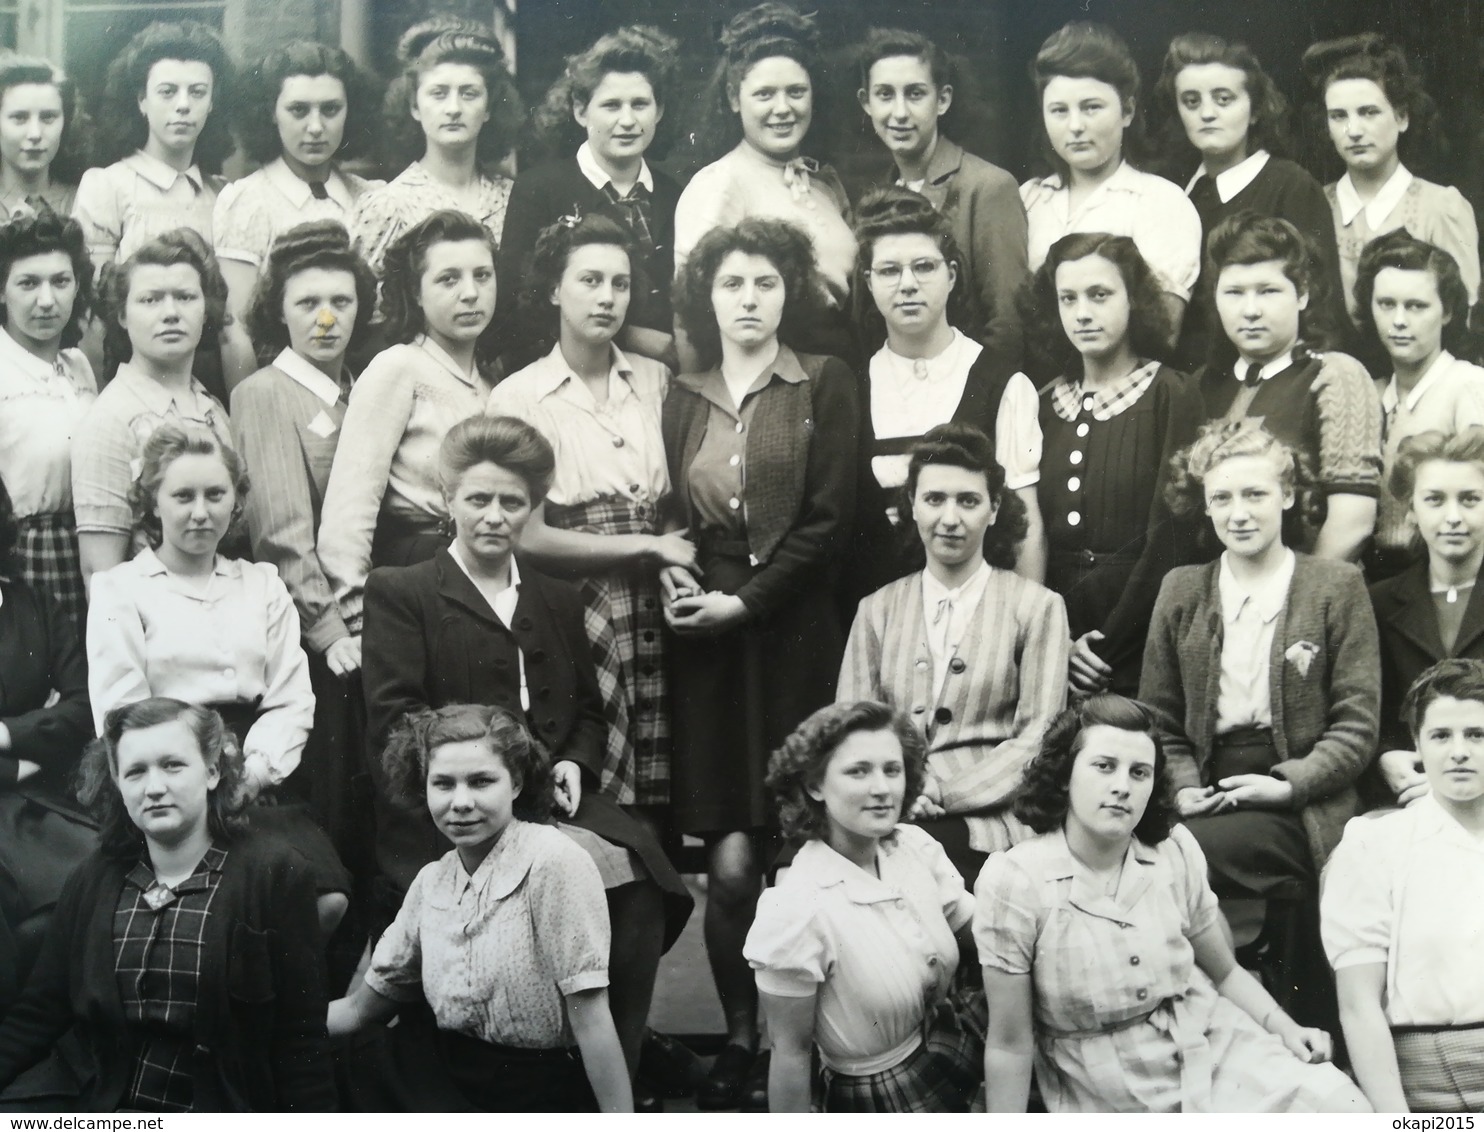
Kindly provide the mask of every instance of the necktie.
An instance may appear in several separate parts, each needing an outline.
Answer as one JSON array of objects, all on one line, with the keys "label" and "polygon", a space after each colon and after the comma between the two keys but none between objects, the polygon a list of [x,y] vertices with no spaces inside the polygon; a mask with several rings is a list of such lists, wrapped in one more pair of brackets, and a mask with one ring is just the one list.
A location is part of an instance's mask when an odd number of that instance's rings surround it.
[{"label": "necktie", "polygon": [[330,198],[324,182],[309,182],[310,191],[313,198],[319,200],[326,200]]},{"label": "necktie", "polygon": [[634,184],[627,195],[620,195],[611,180],[603,185],[603,192],[609,202],[620,210],[620,215],[641,245],[648,251],[652,251],[654,246],[650,222],[650,192],[642,183]]}]

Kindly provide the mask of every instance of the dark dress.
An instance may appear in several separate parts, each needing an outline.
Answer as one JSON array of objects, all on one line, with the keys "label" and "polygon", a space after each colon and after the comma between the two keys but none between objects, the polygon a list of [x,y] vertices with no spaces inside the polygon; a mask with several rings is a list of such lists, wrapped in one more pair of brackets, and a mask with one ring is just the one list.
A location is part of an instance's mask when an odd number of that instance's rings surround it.
[{"label": "dark dress", "polygon": [[[1136,695],[1145,639],[1161,582],[1168,570],[1195,560],[1197,524],[1173,517],[1163,495],[1171,457],[1194,440],[1205,416],[1198,390],[1187,376],[1160,365],[1151,382],[1132,404],[1118,406],[1100,394],[1091,407],[1087,395],[1078,399],[1075,420],[1066,420],[1056,409],[1058,389],[1071,389],[1061,378],[1043,393],[1040,417],[1044,443],[1039,498],[1049,546],[1046,585],[1065,599],[1073,640],[1096,628],[1105,635],[1093,650],[1114,669],[1112,691],[1129,696]],[[1113,402],[1127,400],[1111,390]]]},{"label": "dark dress", "polygon": [[[677,377],[664,405],[663,430],[676,508],[697,543],[702,586],[740,597],[749,613],[743,624],[711,637],[676,636],[671,653],[675,707],[675,753],[671,794],[677,829],[690,834],[717,834],[764,828],[774,824],[774,808],[764,782],[769,756],[805,717],[832,701],[845,638],[835,608],[838,567],[852,522],[858,478],[856,377],[837,358],[797,354],[784,346],[773,366],[744,396],[740,421],[719,370]],[[736,456],[737,495],[720,493],[720,467],[698,479],[703,465],[728,462],[728,449]]]}]

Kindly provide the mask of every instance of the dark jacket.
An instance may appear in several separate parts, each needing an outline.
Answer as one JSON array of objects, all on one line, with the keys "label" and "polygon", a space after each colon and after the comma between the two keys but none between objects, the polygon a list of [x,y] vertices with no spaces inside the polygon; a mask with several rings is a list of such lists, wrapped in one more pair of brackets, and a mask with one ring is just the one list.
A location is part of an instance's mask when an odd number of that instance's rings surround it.
[{"label": "dark jacket", "polygon": [[[11,749],[0,753],[0,789],[15,787],[19,760],[35,762],[42,768],[21,789],[62,788],[76,765],[84,745],[93,734],[85,655],[72,622],[59,605],[19,581],[6,581],[0,589],[0,719],[10,731]],[[47,701],[54,689],[60,698],[48,707]]]},{"label": "dark jacket", "polygon": [[[194,1024],[197,1045],[191,1062],[197,1111],[330,1111],[337,1107],[326,1034],[327,1001],[313,881],[298,858],[275,843],[246,833],[226,843],[227,856],[207,924]],[[52,920],[49,937],[20,1000],[0,1025],[0,1087],[45,1057],[59,1038],[73,1027],[93,1062],[93,1076],[86,1084],[79,1104],[93,1111],[113,1111],[121,1103],[135,1067],[137,1047],[118,992],[113,939],[113,915],[133,860],[97,854],[80,866],[63,891]]]}]

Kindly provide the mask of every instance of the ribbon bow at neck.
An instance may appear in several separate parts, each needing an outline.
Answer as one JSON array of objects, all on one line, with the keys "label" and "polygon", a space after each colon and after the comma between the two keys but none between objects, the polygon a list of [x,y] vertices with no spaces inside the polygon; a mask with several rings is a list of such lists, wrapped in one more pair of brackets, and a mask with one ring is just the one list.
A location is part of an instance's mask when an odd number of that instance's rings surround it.
[{"label": "ribbon bow at neck", "polygon": [[817,175],[820,169],[819,163],[812,158],[800,156],[785,163],[783,167],[783,179],[795,201],[802,202],[808,199],[811,193],[811,175]]}]

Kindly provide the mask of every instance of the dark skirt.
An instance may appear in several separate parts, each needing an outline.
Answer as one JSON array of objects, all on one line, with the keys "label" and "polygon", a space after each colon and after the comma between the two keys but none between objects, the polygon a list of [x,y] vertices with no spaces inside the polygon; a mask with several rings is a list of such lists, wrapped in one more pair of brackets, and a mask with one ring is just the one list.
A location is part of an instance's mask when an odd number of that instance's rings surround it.
[{"label": "dark skirt", "polygon": [[[671,794],[677,830],[691,834],[720,834],[770,827],[777,819],[764,781],[770,755],[808,714],[832,702],[844,645],[830,577],[823,570],[777,610],[713,637],[673,637],[671,652],[676,748]],[[701,563],[707,588],[734,595],[759,570],[738,554],[703,553]]]},{"label": "dark skirt", "polygon": [[322,653],[306,649],[316,703],[313,728],[304,750],[301,765],[282,787],[290,796],[307,802],[317,822],[324,829],[342,860],[359,876],[369,863],[373,849],[370,779],[364,767],[366,711],[360,673],[342,679],[331,671]]},{"label": "dark skirt", "polygon": [[[1071,636],[1075,640],[1091,630],[1101,629],[1111,611],[1118,605],[1139,561],[1139,553],[1095,554],[1089,551],[1052,551],[1048,557],[1046,586],[1063,597],[1066,605]],[[1114,666],[1112,692],[1129,697],[1137,697],[1143,650],[1139,650]]]}]

